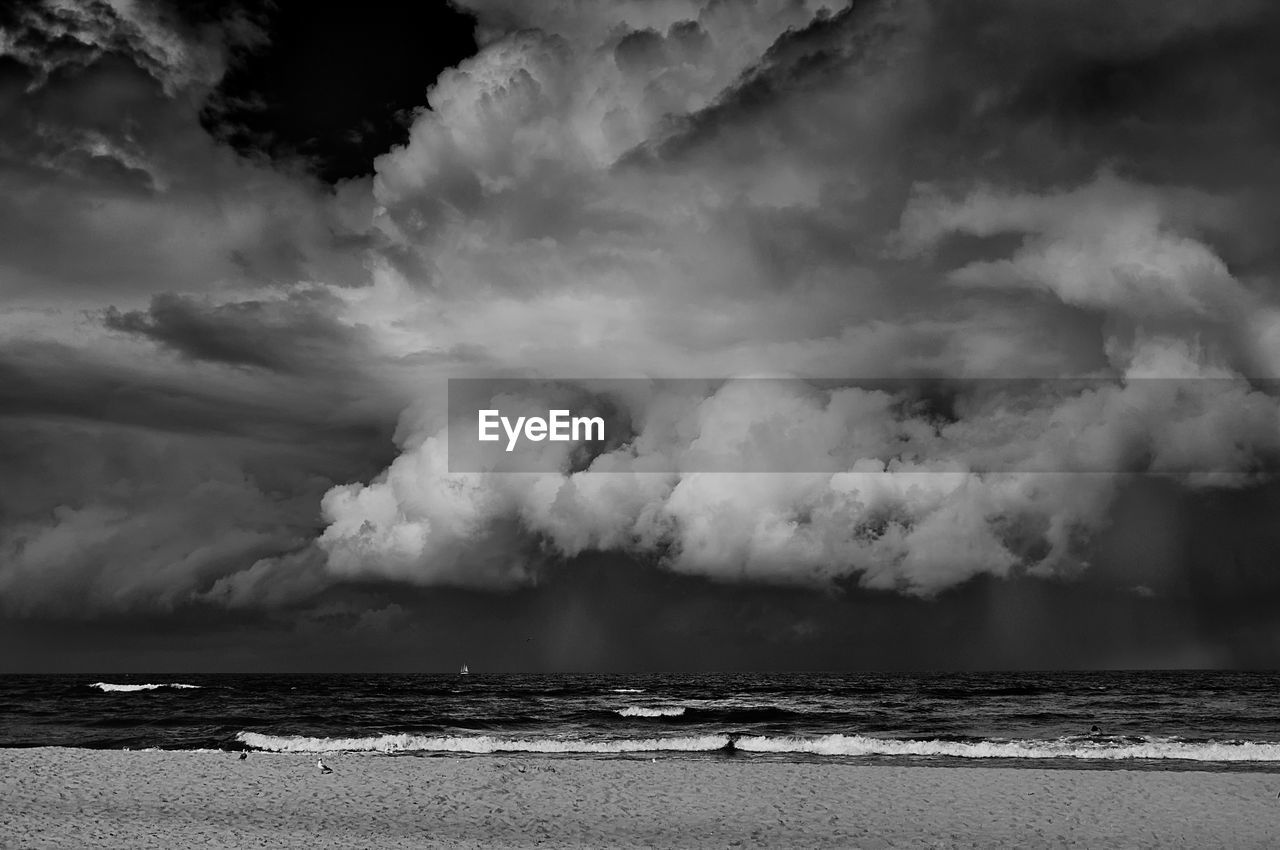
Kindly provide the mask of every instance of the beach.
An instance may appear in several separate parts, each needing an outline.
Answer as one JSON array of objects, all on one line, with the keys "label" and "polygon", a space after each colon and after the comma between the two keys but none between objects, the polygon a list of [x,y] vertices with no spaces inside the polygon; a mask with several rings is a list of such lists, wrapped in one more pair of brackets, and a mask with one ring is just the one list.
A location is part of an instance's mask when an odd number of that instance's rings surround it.
[{"label": "beach", "polygon": [[0,846],[7,848],[123,847],[621,847],[911,847],[1072,846],[1085,847],[1265,847],[1280,844],[1280,774],[1235,772],[1023,769],[1019,768],[866,766],[737,758],[615,759],[560,757],[392,757],[376,754],[331,754],[324,757],[334,773],[321,775],[314,755],[253,753],[243,760],[234,752],[136,751],[35,748],[0,750]]}]

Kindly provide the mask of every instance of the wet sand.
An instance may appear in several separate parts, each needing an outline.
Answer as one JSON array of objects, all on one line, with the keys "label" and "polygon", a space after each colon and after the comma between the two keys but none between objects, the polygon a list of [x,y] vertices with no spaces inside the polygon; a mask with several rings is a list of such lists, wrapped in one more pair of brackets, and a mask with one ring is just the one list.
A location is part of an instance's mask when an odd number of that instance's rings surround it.
[{"label": "wet sand", "polygon": [[311,755],[254,753],[242,762],[234,752],[104,751],[44,748],[0,751],[0,848],[293,847],[392,848],[415,847],[939,847],[1280,847],[1280,774],[1244,773],[861,766],[734,759],[617,760],[526,757],[393,757],[365,754],[324,756],[334,773],[321,776]]}]

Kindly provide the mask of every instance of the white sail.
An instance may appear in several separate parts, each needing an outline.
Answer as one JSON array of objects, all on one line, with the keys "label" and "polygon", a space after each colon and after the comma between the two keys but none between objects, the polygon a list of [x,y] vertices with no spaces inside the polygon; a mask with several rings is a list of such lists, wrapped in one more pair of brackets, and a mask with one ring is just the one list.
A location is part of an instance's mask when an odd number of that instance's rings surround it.
[{"label": "white sail", "polygon": [[461,667],[459,675],[468,675],[469,671],[468,666],[464,663]]}]

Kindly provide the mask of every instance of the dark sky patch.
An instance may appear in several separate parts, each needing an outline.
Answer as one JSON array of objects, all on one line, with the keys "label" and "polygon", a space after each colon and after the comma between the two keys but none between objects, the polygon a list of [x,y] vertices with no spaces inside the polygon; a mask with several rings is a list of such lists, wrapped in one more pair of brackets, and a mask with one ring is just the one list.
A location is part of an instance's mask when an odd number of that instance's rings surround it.
[{"label": "dark sky patch", "polygon": [[[335,585],[299,608],[232,610],[214,617],[209,607],[192,606],[180,629],[163,617],[106,618],[98,622],[31,622],[25,647],[8,642],[0,660],[8,669],[59,670],[333,671],[451,672],[462,659],[479,672],[585,671],[1050,669],[1229,666],[1248,662],[1262,654],[1242,638],[1267,636],[1269,652],[1280,634],[1260,612],[1233,620],[1205,621],[1201,604],[1192,599],[1110,592],[1093,584],[1047,583],[1034,579],[980,580],[940,600],[924,601],[885,592],[855,591],[839,594],[713,583],[700,578],[674,575],[613,557],[585,556],[564,565],[538,587],[498,594],[446,589]],[[156,637],[167,633],[182,636],[182,647]]]},{"label": "dark sky patch", "polygon": [[313,3],[302,0],[281,0],[248,6],[267,34],[265,43],[234,54],[231,66],[202,114],[204,125],[213,135],[227,140],[242,154],[280,159],[302,158],[317,175],[329,182],[371,174],[373,158],[405,141],[412,113],[426,105],[426,92],[439,74],[474,53],[473,20],[443,0],[412,2]]}]

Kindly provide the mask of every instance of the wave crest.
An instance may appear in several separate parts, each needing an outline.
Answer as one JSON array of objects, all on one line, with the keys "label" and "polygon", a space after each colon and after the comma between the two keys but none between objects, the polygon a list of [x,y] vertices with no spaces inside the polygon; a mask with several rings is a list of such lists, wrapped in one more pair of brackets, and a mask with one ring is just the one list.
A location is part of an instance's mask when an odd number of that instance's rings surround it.
[{"label": "wave crest", "polygon": [[235,739],[251,748],[276,752],[368,752],[399,753],[403,752],[615,754],[655,752],[709,752],[733,748],[744,752],[830,756],[945,757],[975,759],[1185,760],[1204,762],[1280,762],[1280,743],[1244,742],[1192,742],[1152,739],[1137,744],[1073,739],[956,742],[939,740],[912,740],[836,734],[816,737],[707,735],[603,740],[556,738],[506,738],[491,736],[439,736],[396,734],[350,738],[327,738],[265,734],[241,731]]},{"label": "wave crest", "polygon": [[603,754],[666,751],[705,752],[723,749],[729,742],[728,736],[722,735],[596,741],[580,739],[511,739],[488,736],[461,736],[385,735],[356,738],[321,738],[298,736],[279,736],[240,731],[236,737],[238,741],[252,748],[277,752],[335,752],[339,751],[364,752],[455,752],[481,754],[502,752]]},{"label": "wave crest", "polygon": [[621,717],[674,717],[683,715],[687,709],[678,706],[664,707],[648,707],[630,706],[616,711]]},{"label": "wave crest", "polygon": [[1139,743],[1123,743],[1071,740],[1031,740],[958,742],[937,740],[906,740],[835,734],[813,738],[755,736],[742,736],[734,743],[737,749],[750,752],[861,756],[939,756],[965,758],[1124,760],[1129,759],[1172,759],[1225,762],[1280,761],[1280,744],[1249,742],[1186,742],[1171,740],[1150,740]]},{"label": "wave crest", "polygon": [[162,689],[197,689],[203,686],[181,683],[158,683],[136,684],[119,684],[103,682],[92,683],[89,687],[96,688],[104,692],[127,692],[146,691]]}]

